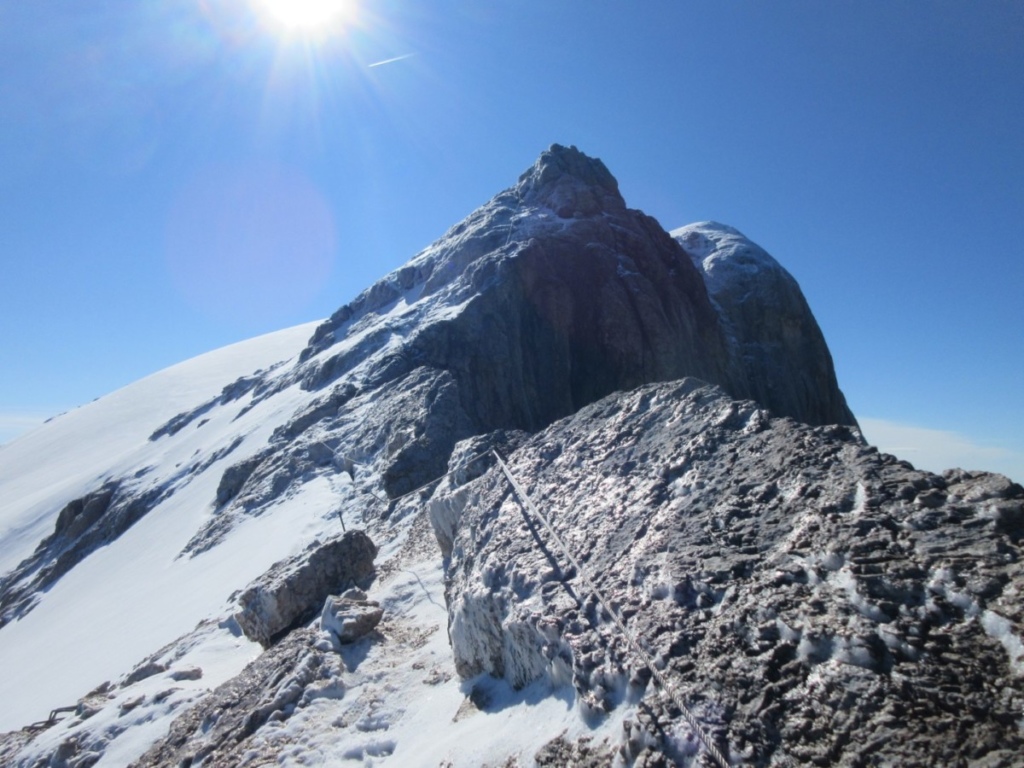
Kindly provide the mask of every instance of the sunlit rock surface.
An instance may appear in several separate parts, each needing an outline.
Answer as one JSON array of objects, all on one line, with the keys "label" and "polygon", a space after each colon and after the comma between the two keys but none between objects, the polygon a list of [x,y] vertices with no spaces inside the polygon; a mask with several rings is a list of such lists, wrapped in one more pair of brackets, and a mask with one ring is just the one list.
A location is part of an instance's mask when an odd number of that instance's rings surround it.
[{"label": "sunlit rock surface", "polygon": [[[594,581],[722,748],[751,765],[846,764],[957,765],[985,756],[991,765],[1014,765],[1021,747],[1023,648],[1019,638],[1024,580],[1019,558],[1024,529],[1024,489],[999,475],[953,471],[939,477],[863,445],[846,426],[812,427],[772,416],[752,401],[734,401],[718,389],[692,379],[611,396],[536,434],[508,458],[511,469]],[[572,682],[578,696],[597,712],[608,712],[651,691],[650,676],[536,515],[526,509],[497,468],[453,491],[471,499],[464,509],[454,545],[446,592],[456,668],[466,677],[486,671],[522,688],[539,677]],[[663,698],[647,698],[663,720],[674,718]]]},{"label": "sunlit rock surface", "polygon": [[743,382],[742,396],[754,399],[778,415],[792,416],[811,425],[856,423],[838,387],[831,356],[819,327],[796,281],[776,260],[733,228],[713,222],[702,222],[675,230],[671,233],[700,271],[725,333],[733,367]]},{"label": "sunlit rock surface", "polygon": [[[1,472],[0,678],[4,687],[0,757],[5,765],[319,764],[406,765],[709,765],[713,755],[654,685],[576,571],[499,471],[494,451],[502,455],[709,735],[732,762],[749,764],[1012,765],[1019,750],[1024,707],[1020,602],[1021,488],[998,475],[926,474],[866,446],[836,384],[830,354],[795,282],[774,260],[731,228],[703,222],[668,235],[655,220],[627,206],[603,162],[556,144],[513,184],[315,328],[282,332],[185,362],[62,417],[3,449]],[[364,602],[327,602],[352,582],[366,590]]]}]

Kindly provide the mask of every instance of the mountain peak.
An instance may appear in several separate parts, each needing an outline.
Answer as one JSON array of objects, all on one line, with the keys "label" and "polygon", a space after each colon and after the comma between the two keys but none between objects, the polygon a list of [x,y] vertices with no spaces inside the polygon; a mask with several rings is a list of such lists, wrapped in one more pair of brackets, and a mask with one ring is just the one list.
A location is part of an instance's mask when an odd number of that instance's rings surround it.
[{"label": "mountain peak", "polygon": [[[863,763],[864,743],[885,764],[1008,764],[1024,745],[1012,705],[1024,696],[1019,634],[1024,488],[1000,476],[954,471],[932,476],[864,444],[840,392],[825,341],[795,281],[772,257],[733,228],[707,221],[670,232],[624,202],[605,165],[574,148],[554,145],[518,180],[321,325],[298,358],[303,333],[201,357],[72,412],[4,450],[0,472],[0,674],[10,703],[0,710],[0,732],[0,765],[238,765],[254,753],[269,761],[397,765],[710,764],[727,765],[726,753],[749,765]],[[648,684],[659,674],[679,687],[667,697]],[[947,727],[954,710],[964,728]]]},{"label": "mountain peak", "polygon": [[625,203],[619,192],[617,181],[600,159],[590,157],[573,146],[566,147],[558,144],[554,144],[541,154],[533,166],[521,175],[515,190],[521,203],[549,208],[562,218],[592,215],[601,210],[621,210],[625,208]]},{"label": "mountain peak", "polygon": [[[647,696],[648,675],[619,635],[609,636],[588,590],[601,589],[682,690],[712,692],[689,703],[722,753],[736,744],[749,764],[850,762],[859,743],[882,744],[888,763],[932,764],[922,754],[975,755],[977,743],[1020,748],[1019,727],[996,690],[1020,698],[1014,598],[1024,587],[1006,556],[1024,540],[1024,490],[1002,477],[964,473],[933,477],[865,446],[838,388],[828,349],[796,283],[768,254],[731,227],[703,221],[670,234],[642,211],[627,207],[603,162],[555,144],[508,187],[316,328],[258,344],[260,353],[221,352],[157,375],[63,417],[3,451],[0,494],[0,676],[17,707],[0,708],[0,732],[35,718],[34,730],[0,734],[0,765],[81,764],[98,759],[138,765],[237,765],[248,754],[332,764],[352,759],[384,764],[562,764],[577,754],[589,764],[686,764],[699,760],[667,698]],[[945,726],[944,713],[966,700],[971,743]],[[824,710],[838,725],[805,738],[806,724]],[[551,529],[578,554],[594,579],[552,545]],[[937,626],[947,640],[940,660],[923,640]],[[898,730],[887,715],[894,706],[917,717]],[[943,552],[977,552],[977,563],[942,561]],[[511,721],[509,742],[485,737]],[[992,690],[973,690],[982,669]]]}]

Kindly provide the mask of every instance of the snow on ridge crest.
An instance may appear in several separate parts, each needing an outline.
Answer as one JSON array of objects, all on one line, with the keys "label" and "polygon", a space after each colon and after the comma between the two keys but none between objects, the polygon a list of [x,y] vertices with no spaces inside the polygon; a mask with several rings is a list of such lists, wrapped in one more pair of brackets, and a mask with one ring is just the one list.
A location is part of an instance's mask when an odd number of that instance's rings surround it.
[{"label": "snow on ridge crest", "polygon": [[714,221],[707,221],[690,224],[673,230],[669,233],[680,243],[699,269],[701,269],[709,283],[720,283],[736,277],[729,273],[733,270],[754,273],[764,270],[782,270],[781,265],[763,249],[751,241],[737,229]]}]

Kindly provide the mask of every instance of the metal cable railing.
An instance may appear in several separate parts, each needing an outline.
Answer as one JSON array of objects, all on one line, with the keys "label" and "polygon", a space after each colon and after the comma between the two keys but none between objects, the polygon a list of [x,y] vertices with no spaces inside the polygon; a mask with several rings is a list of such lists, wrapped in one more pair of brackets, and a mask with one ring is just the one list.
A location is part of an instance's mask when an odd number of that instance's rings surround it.
[{"label": "metal cable railing", "polygon": [[701,725],[686,706],[679,694],[655,665],[649,654],[642,648],[612,605],[594,583],[583,566],[574,556],[548,520],[533,503],[517,481],[505,463],[496,451],[492,451],[504,475],[525,507],[540,520],[574,567],[580,576],[614,622],[626,640],[627,644],[647,667],[663,690],[669,695],[694,733],[704,745],[708,752],[721,768],[729,768],[729,762]]},{"label": "metal cable railing", "polygon": [[[488,450],[474,455],[456,468],[433,479],[414,489],[386,502],[390,505],[422,491],[489,454],[493,455],[503,474],[524,506],[542,523],[622,634],[628,646],[645,665],[664,692],[670,697],[693,732],[720,768],[729,768],[730,763],[703,727],[685,704],[680,694],[656,666],[650,655],[639,643],[626,626],[620,615],[590,577],[586,569],[575,557],[547,518],[533,503],[496,450]],[[384,503],[384,499],[369,491],[374,498]]]}]

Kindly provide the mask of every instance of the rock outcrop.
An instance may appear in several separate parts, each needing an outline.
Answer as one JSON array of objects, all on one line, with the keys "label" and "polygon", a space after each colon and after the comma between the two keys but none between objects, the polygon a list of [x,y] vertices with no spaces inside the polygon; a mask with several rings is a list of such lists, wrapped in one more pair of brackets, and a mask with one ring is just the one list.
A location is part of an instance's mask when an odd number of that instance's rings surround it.
[{"label": "rock outcrop", "polygon": [[362,583],[372,576],[377,548],[364,531],[350,531],[336,539],[322,543],[314,542],[302,553],[288,560],[277,563],[238,597],[240,609],[233,618],[248,638],[268,647],[283,634],[314,618],[328,596],[352,585]]},{"label": "rock outcrop", "polygon": [[268,723],[282,724],[296,711],[322,698],[341,698],[345,691],[341,677],[345,664],[318,631],[301,628],[292,633],[283,641],[257,658],[243,672],[217,688],[208,696],[173,722],[170,733],[132,764],[136,768],[201,765],[211,768],[230,768],[244,764],[265,764],[278,762],[274,756],[261,755],[257,741],[260,729]]},{"label": "rock outcrop", "polygon": [[11,572],[0,577],[0,627],[22,616],[34,607],[40,592],[50,587],[92,552],[114,540],[132,526],[170,492],[169,488],[159,487],[141,491],[130,483],[109,482],[94,491],[65,505],[57,517],[54,532],[39,543],[34,553]]},{"label": "rock outcrop", "polygon": [[[692,379],[611,396],[534,435],[507,462],[586,570],[720,746],[746,765],[865,764],[921,765],[1013,765],[1024,743],[1020,727],[1024,685],[1021,543],[1024,536],[1024,488],[1000,476],[952,471],[941,476],[923,472],[863,444],[846,426],[812,427],[772,417],[765,409]],[[544,527],[510,491],[505,478],[494,468],[455,492],[471,493],[454,542],[447,592],[455,667],[466,678],[486,671],[521,687],[540,677],[572,681],[580,698],[597,714],[640,697],[650,678]],[[678,716],[652,702],[656,718],[668,723]]]},{"label": "rock outcrop", "polygon": [[830,352],[818,325],[796,281],[776,260],[733,228],[713,222],[704,222],[677,229],[671,233],[700,271],[712,302],[716,308],[727,340],[732,367],[742,379],[742,383],[733,394],[755,400],[778,415],[791,416],[809,424],[857,424],[837,384]]}]

